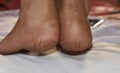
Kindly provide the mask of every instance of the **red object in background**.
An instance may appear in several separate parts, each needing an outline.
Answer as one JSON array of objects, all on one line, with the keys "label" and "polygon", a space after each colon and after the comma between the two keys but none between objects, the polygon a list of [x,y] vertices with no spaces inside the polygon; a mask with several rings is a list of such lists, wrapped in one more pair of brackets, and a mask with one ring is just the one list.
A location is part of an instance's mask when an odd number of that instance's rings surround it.
[{"label": "red object in background", "polygon": [[14,9],[18,9],[20,4],[19,5],[20,1],[19,3],[20,0],[0,0],[0,11],[3,10],[9,10]]},{"label": "red object in background", "polygon": [[105,0],[115,6],[120,6],[120,0]]},{"label": "red object in background", "polygon": [[88,13],[92,16],[97,16],[106,15],[116,12],[120,12],[120,7],[114,6],[106,1],[107,0],[89,0],[90,6],[90,13]]}]

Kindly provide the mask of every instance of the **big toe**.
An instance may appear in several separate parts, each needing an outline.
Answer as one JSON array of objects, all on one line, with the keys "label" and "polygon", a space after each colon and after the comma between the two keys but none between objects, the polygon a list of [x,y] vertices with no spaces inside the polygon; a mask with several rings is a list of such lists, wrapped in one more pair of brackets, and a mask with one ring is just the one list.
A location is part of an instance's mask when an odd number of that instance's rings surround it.
[{"label": "big toe", "polygon": [[0,42],[0,54],[5,54],[3,55],[15,53],[19,51],[20,51],[19,45],[21,45],[16,43],[18,42],[14,43],[16,42],[12,42],[15,40],[8,40],[8,38],[4,39],[4,40]]}]

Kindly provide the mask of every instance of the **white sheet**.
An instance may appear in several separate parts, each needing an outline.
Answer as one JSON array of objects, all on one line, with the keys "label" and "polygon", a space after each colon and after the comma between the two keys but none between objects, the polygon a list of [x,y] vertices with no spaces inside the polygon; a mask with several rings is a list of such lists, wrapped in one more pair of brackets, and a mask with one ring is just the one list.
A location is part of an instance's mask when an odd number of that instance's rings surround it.
[{"label": "white sheet", "polygon": [[[22,54],[16,54],[7,56],[1,55],[0,56],[0,73],[120,73],[120,35],[120,21],[114,20],[106,20],[104,24],[99,27],[95,28],[92,28],[93,38],[94,38],[93,43],[94,46],[91,51],[90,50],[87,54],[76,56],[71,56],[63,54],[64,53],[56,52],[46,56],[34,56]],[[17,17],[18,11],[9,11],[7,12],[1,12],[0,15],[0,39],[2,40],[8,33],[13,27],[16,21],[17,21]]]}]

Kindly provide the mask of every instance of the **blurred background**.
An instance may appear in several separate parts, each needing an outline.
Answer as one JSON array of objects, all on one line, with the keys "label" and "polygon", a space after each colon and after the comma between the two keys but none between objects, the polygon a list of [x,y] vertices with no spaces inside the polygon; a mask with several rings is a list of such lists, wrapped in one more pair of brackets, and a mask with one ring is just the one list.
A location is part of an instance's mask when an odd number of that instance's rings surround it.
[{"label": "blurred background", "polygon": [[0,11],[7,10],[11,10],[20,8],[19,7],[19,1],[21,0],[0,0]]},{"label": "blurred background", "polygon": [[[89,14],[91,16],[100,16],[109,18],[113,18],[120,19],[120,0],[89,0],[90,11]],[[19,3],[20,0],[0,0],[0,11],[9,10],[11,10],[18,9],[20,4],[19,5],[20,1]]]}]

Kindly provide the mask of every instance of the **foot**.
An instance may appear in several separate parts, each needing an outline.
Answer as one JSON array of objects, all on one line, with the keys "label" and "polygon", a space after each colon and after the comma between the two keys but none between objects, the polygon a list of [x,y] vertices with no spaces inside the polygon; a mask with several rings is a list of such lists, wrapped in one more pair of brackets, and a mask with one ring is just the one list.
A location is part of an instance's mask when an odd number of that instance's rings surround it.
[{"label": "foot", "polygon": [[87,12],[88,14],[86,7],[85,0],[63,0],[63,1],[62,5],[63,4],[60,12],[61,26],[61,33],[60,46],[63,51],[66,51],[66,53],[68,52],[70,54],[76,53],[76,54],[89,48],[91,48],[92,44],[92,39],[90,27],[87,19]]},{"label": "foot", "polygon": [[25,49],[29,51],[33,51],[41,53],[41,52],[46,51],[52,48],[57,45],[59,37],[59,26],[57,18],[56,8],[55,7],[54,0],[21,0],[21,5],[20,16],[18,21],[14,28],[8,36],[1,42],[0,43],[0,53],[3,54],[8,54],[15,53],[23,49]]}]

